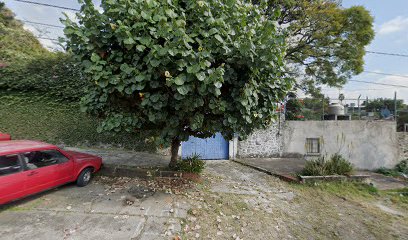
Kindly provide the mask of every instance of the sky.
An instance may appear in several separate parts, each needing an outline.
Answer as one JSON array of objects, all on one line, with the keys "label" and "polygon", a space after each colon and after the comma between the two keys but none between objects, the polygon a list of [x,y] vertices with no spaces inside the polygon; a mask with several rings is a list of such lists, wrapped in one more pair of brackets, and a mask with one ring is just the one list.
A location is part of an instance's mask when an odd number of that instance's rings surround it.
[{"label": "sky", "polygon": [[[342,0],[343,7],[349,7],[355,5],[362,5],[372,14],[375,20],[374,24],[376,34],[375,38],[372,42],[366,49],[368,51],[404,54],[408,55],[408,0]],[[367,53],[365,57],[365,64],[364,68],[365,72],[352,78],[353,80],[366,81],[370,82],[408,86],[408,74],[408,57],[387,56]],[[361,98],[393,98],[396,91],[398,99],[403,99],[405,103],[408,103],[408,88],[369,84],[349,81],[342,89],[323,87],[323,93],[330,98],[337,98],[341,92],[348,99],[357,99],[361,94]],[[59,20],[63,16],[62,11],[72,18],[75,16],[75,12],[48,7],[24,3],[13,0],[5,0],[6,6],[16,13],[17,18],[21,20],[50,24],[62,26]],[[43,27],[30,23],[25,23],[26,29],[32,31],[38,36],[49,38],[57,38],[64,35],[61,28],[51,27]],[[80,7],[76,0],[30,0],[36,2],[45,3],[78,9]],[[52,40],[39,39],[45,46],[52,47],[56,47]],[[391,74],[400,76],[391,76],[368,73],[366,72],[375,72]]]}]

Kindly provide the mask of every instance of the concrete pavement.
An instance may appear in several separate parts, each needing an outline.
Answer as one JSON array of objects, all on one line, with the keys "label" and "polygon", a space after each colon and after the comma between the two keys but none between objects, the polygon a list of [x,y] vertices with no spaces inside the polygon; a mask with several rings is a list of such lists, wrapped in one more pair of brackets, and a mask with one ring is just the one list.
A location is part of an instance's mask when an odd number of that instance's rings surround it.
[{"label": "concrete pavement", "polygon": [[[118,179],[119,183],[106,183],[95,181],[86,187],[80,188],[72,184],[34,196],[24,200],[2,207],[0,211],[0,239],[33,239],[96,239],[100,240],[109,239],[171,239],[181,232],[181,221],[186,217],[189,206],[186,202],[178,200],[176,195],[160,192],[153,192],[149,189],[137,184],[136,180],[128,180]],[[145,198],[137,199],[129,190],[135,186],[146,192]]]}]

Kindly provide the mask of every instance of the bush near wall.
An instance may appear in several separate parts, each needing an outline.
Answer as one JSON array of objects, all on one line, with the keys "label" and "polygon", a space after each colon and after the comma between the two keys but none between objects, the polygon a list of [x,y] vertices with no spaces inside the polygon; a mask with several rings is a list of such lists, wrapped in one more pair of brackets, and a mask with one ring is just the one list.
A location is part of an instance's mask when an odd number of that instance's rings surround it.
[{"label": "bush near wall", "polygon": [[25,30],[22,23],[14,18],[14,14],[0,2],[0,90],[16,91],[25,93],[34,92],[49,96],[62,102],[67,101],[73,101],[77,102],[83,94],[84,88],[84,83],[81,72],[79,67],[70,54],[59,52],[51,52],[44,48],[35,36],[30,32]]},{"label": "bush near wall", "polygon": [[85,86],[80,69],[69,54],[61,53],[51,53],[49,52],[35,58],[22,60],[23,61],[9,63],[7,67],[0,68],[0,74],[1,78],[0,85],[0,89],[25,93],[35,92],[52,97],[56,100],[63,102],[78,102],[83,93]]},{"label": "bush near wall", "polygon": [[38,140],[56,144],[65,144],[71,146],[96,146],[109,144],[139,151],[155,151],[154,145],[144,141],[149,138],[149,132],[142,132],[131,134],[112,135],[112,133],[108,134],[98,134],[96,130],[98,124],[98,120],[80,112],[78,104],[74,103],[62,103],[37,94],[25,94],[0,91],[0,132],[10,133],[13,139],[27,139]]}]

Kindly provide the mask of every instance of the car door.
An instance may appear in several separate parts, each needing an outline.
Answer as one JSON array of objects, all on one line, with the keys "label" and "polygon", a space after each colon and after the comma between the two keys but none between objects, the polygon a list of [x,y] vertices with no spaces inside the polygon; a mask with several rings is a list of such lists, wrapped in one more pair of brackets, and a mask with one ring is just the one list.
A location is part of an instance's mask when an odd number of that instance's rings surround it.
[{"label": "car door", "polygon": [[46,151],[49,156],[49,158],[55,159],[58,163],[54,166],[54,170],[55,178],[56,180],[55,185],[60,185],[69,182],[73,181],[73,161],[66,156],[64,154],[57,150],[50,150]]},{"label": "car door", "polygon": [[51,188],[65,183],[69,182],[72,175],[72,161],[66,157],[58,151],[54,149],[45,150],[28,152],[22,154],[24,161],[26,164],[26,177],[27,175],[26,187],[27,191],[31,194]]},{"label": "car door", "polygon": [[23,166],[19,155],[15,154],[0,156],[0,204],[3,204],[12,200],[20,198],[26,195],[25,187],[26,175],[23,171]]}]

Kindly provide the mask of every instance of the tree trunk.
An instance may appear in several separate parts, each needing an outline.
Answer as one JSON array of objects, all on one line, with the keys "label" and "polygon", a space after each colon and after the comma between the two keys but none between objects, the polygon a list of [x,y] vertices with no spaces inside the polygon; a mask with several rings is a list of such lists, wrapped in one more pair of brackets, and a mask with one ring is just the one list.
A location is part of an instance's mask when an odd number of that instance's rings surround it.
[{"label": "tree trunk", "polygon": [[171,147],[171,159],[169,164],[169,168],[171,169],[175,169],[177,164],[178,156],[178,152],[180,145],[181,141],[177,138],[175,138],[172,140]]}]

